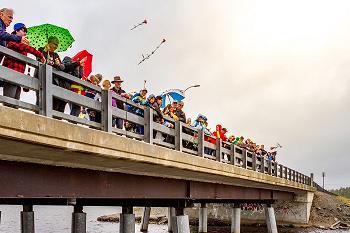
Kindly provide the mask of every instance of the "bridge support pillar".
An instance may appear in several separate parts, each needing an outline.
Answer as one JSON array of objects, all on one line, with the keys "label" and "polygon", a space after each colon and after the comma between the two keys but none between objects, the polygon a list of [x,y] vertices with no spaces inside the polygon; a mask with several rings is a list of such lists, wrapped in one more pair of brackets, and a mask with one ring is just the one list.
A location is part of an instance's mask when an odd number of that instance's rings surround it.
[{"label": "bridge support pillar", "polygon": [[240,233],[241,217],[241,210],[240,205],[236,204],[235,203],[233,210],[232,208],[231,223],[231,233]]},{"label": "bridge support pillar", "polygon": [[184,209],[182,208],[176,208],[176,216],[172,218],[172,227],[173,233],[190,233],[189,220],[189,216],[184,214]]},{"label": "bridge support pillar", "polygon": [[74,212],[72,214],[72,223],[71,232],[74,233],[86,233],[86,213],[83,212],[83,206],[76,206],[75,204],[74,208]]},{"label": "bridge support pillar", "polygon": [[176,212],[174,207],[169,207],[168,210],[168,217],[167,215],[168,221],[168,232],[173,232],[172,223],[173,220],[176,215]]},{"label": "bridge support pillar", "polygon": [[208,210],[205,203],[201,203],[201,206],[199,210],[199,227],[198,232],[201,233],[207,233],[207,226],[208,214]]},{"label": "bridge support pillar", "polygon": [[278,233],[276,221],[274,209],[270,204],[266,206],[265,211],[266,223],[268,231],[268,233]]},{"label": "bridge support pillar", "polygon": [[133,207],[131,206],[123,206],[122,208],[122,212],[120,215],[120,225],[119,232],[122,233],[135,233],[135,216],[133,213]]},{"label": "bridge support pillar", "polygon": [[34,227],[34,215],[33,206],[31,205],[24,205],[23,207],[23,211],[21,211],[21,232],[24,233],[33,233],[35,232]]},{"label": "bridge support pillar", "polygon": [[149,219],[150,219],[151,207],[144,207],[144,211],[142,219],[140,231],[142,232],[146,232],[148,231]]}]

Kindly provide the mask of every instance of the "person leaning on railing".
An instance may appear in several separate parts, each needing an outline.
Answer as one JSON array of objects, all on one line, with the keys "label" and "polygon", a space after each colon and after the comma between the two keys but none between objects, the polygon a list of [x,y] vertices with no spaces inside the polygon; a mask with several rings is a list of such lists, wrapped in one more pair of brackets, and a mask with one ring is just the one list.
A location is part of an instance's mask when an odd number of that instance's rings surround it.
[{"label": "person leaning on railing", "polygon": [[[113,79],[113,81],[111,83],[114,85],[111,90],[114,94],[121,96],[125,98],[129,99],[130,97],[122,88],[121,86],[124,81],[125,80],[122,80],[120,76],[115,76]],[[124,120],[120,118],[113,118],[112,122],[112,126],[115,127],[115,125],[118,129],[122,129],[123,128]],[[113,98],[112,101],[112,106],[122,110],[125,110],[125,107],[123,102],[119,100],[117,100]]]},{"label": "person leaning on railing", "polygon": [[[100,74],[96,74],[94,75],[90,75],[86,82],[88,82],[94,85],[99,86],[103,78],[104,77]],[[100,112],[93,110],[88,109],[87,112],[91,121],[94,121],[100,123],[101,121],[101,112]],[[99,93],[97,93],[94,89],[90,89],[88,87],[84,95],[95,100],[96,101],[101,101],[101,97]]]},{"label": "person leaning on railing", "polygon": [[[6,28],[9,27],[13,20],[13,16],[14,12],[12,9],[8,8],[3,8],[1,9],[0,10],[0,46],[2,46],[6,47],[7,43],[11,41],[16,42],[21,42],[27,44],[29,44],[29,40],[25,37],[27,36],[21,36],[14,34],[10,34],[6,32]],[[0,55],[0,64],[3,57],[3,55]]]},{"label": "person leaning on railing", "polygon": [[[80,79],[82,79],[84,74],[84,66],[86,59],[86,57],[82,59],[79,61],[73,61],[71,57],[65,56],[62,62],[65,66],[64,71],[65,72]],[[84,95],[85,93],[85,88],[73,82],[70,86],[70,90],[80,95]],[[70,114],[74,116],[78,117],[81,111],[81,107],[75,103],[71,103],[70,106],[71,111]]]},{"label": "person leaning on railing", "polygon": [[[46,64],[47,64],[53,67],[58,70],[63,71],[64,71],[65,67],[62,63],[58,53],[55,52],[59,45],[59,41],[57,37],[51,36],[48,39],[48,43],[43,47],[38,50],[43,53],[46,60]],[[61,112],[64,112],[65,107],[67,103],[68,102],[57,98],[53,98],[53,110]],[[69,89],[70,87],[70,82],[56,76],[53,76],[53,84],[54,84],[65,89]],[[37,94],[37,105],[38,103],[38,92]]]},{"label": "person leaning on railing", "polygon": [[[34,48],[24,43],[11,41],[7,44],[7,48],[12,50],[25,56],[29,53],[37,57],[37,59],[44,63],[45,63],[46,59],[44,58],[43,54]],[[6,56],[2,65],[6,67],[21,73],[24,73],[26,67],[26,63]],[[21,92],[21,87],[4,81],[4,87],[3,92],[4,96],[5,96],[19,100]],[[18,23],[14,25],[14,30],[11,34],[21,37],[25,37],[27,32],[26,26],[22,23]]]}]

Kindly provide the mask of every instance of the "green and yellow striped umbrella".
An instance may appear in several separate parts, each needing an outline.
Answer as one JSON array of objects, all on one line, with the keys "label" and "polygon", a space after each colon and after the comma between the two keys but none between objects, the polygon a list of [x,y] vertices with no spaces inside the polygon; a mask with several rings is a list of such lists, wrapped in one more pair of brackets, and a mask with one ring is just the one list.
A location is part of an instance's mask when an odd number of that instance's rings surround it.
[{"label": "green and yellow striped umbrella", "polygon": [[56,51],[57,52],[61,52],[65,51],[69,48],[70,48],[73,42],[75,41],[71,34],[67,29],[50,24],[42,24],[44,25],[35,26],[28,28],[27,36],[30,41],[30,45],[38,50],[40,47],[44,47],[47,43],[49,37],[53,36],[57,37],[59,41],[59,45]]}]

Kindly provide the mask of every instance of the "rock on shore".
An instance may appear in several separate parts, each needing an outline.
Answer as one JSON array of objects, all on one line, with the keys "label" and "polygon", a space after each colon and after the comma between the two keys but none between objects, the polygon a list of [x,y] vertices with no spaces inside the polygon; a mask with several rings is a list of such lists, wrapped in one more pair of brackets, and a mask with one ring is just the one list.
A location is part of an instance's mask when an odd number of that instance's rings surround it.
[{"label": "rock on shore", "polygon": [[[164,208],[152,207],[151,209],[150,224],[157,224],[161,225],[163,224],[167,224],[168,221],[166,215],[166,208]],[[106,222],[117,222],[117,224],[120,220],[120,215],[121,214],[117,213],[116,214],[101,216],[97,218],[97,221]],[[141,223],[141,221],[143,213],[143,208],[137,207],[136,206],[133,210],[135,215],[135,222],[137,223]]]}]

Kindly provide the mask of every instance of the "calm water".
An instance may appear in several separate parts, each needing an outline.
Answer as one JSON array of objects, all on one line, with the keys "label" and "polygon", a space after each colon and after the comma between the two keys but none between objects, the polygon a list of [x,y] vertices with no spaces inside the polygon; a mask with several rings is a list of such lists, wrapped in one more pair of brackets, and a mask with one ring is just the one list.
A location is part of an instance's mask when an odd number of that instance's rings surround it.
[{"label": "calm water", "polygon": [[[36,233],[71,233],[71,214],[73,210],[73,207],[51,206],[34,206],[35,216],[35,227]],[[85,207],[84,210],[87,214],[87,233],[115,233],[119,232],[119,223],[104,223],[96,221],[97,217],[114,213],[120,212],[122,208],[116,207]],[[20,206],[0,206],[1,216],[0,233],[20,233],[20,212],[23,208]],[[149,225],[149,232],[154,233],[167,233],[167,225]],[[230,233],[230,228],[228,227],[209,227],[209,233]],[[329,233],[348,232],[350,231],[312,231],[312,233]],[[262,229],[258,231],[258,230],[243,231],[241,232],[247,233],[266,232]],[[139,232],[139,225],[136,225],[136,232]],[[192,229],[193,232],[196,232],[196,229]],[[299,230],[294,232],[300,232]]]}]

